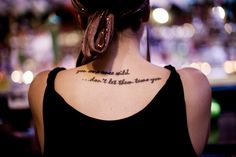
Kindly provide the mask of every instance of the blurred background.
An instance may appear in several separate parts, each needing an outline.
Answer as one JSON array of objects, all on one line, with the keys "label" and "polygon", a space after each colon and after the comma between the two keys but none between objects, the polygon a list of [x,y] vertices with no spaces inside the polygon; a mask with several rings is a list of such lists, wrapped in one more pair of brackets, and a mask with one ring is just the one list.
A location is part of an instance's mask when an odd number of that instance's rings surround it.
[{"label": "blurred background", "polygon": [[[212,87],[212,102],[211,113],[212,119],[210,136],[206,147],[202,156],[221,157],[236,157],[236,0],[151,0],[151,4],[152,10],[148,26],[143,36],[141,45],[142,55],[154,64],[161,65],[172,64],[178,68],[185,67],[193,67],[202,71],[208,78]],[[56,66],[62,66],[70,68],[75,66],[75,61],[78,55],[78,50],[81,39],[81,33],[78,28],[76,23],[75,16],[70,0],[1,0],[0,3],[0,157],[16,156],[17,155],[23,157],[34,157],[39,156],[39,148],[36,140],[27,98],[28,87],[36,74],[41,71],[47,69],[51,69]],[[149,47],[150,53],[146,53]]]}]

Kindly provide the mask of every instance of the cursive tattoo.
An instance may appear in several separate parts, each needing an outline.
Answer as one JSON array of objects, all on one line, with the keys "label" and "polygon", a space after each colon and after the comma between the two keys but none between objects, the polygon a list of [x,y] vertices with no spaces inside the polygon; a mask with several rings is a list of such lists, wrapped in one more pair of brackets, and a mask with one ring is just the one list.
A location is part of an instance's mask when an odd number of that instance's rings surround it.
[{"label": "cursive tattoo", "polygon": [[146,83],[150,83],[152,84],[157,81],[161,80],[161,78],[160,77],[150,78],[136,78],[133,80],[128,80],[123,78],[119,79],[110,78],[106,79],[108,78],[98,78],[94,76],[95,77],[93,77],[89,79],[82,79],[83,81],[87,81],[97,83],[101,83],[113,85],[128,85],[135,84]]},{"label": "cursive tattoo", "polygon": [[83,73],[90,73],[95,74],[110,75],[119,75],[117,76],[124,75],[130,75],[129,69],[126,69],[116,72],[103,71],[101,70],[102,71],[96,70],[77,70],[76,74]]},{"label": "cursive tattoo", "polygon": [[[92,77],[87,79],[84,78],[81,80],[85,81],[97,83],[100,83],[114,85],[128,85],[135,84],[146,83],[150,83],[152,84],[157,81],[161,80],[161,78],[160,77],[146,78],[136,78],[132,80],[129,80],[125,78],[115,77],[117,78],[107,78],[99,77],[96,75]],[[126,69],[116,72],[101,71],[97,70],[79,70],[75,73],[77,74],[84,73],[96,74],[105,75],[112,76],[110,75],[121,76],[130,75],[130,73],[129,69]]]}]

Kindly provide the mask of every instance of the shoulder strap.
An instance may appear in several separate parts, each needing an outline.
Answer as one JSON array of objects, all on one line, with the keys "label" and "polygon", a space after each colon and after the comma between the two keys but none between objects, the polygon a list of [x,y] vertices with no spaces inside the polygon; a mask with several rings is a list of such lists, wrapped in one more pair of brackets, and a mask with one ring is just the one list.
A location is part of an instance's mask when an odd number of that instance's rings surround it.
[{"label": "shoulder strap", "polygon": [[57,67],[55,68],[49,72],[49,74],[47,80],[47,84],[50,88],[54,88],[54,83],[57,73],[61,71],[61,70],[65,70],[65,68],[61,67]]},{"label": "shoulder strap", "polygon": [[165,65],[167,66],[163,66],[168,69],[172,72],[175,72],[176,70],[174,66],[170,65]]},{"label": "shoulder strap", "polygon": [[[168,69],[171,71],[172,75],[171,79],[170,77],[169,89],[168,93],[170,94],[172,94],[167,96],[166,99],[170,99],[169,104],[171,104],[171,109],[169,107],[171,113],[169,114],[175,115],[175,120],[173,121],[172,122],[179,125],[178,126],[179,130],[178,130],[180,134],[179,135],[181,139],[186,145],[186,151],[193,152],[193,154],[195,154],[194,151],[193,146],[192,148],[190,136],[188,130],[187,115],[185,98],[184,94],[184,90],[182,81],[180,76],[175,67],[171,65],[167,65],[164,67]],[[173,102],[174,105],[172,105]]]},{"label": "shoulder strap", "polygon": [[171,71],[171,76],[170,80],[174,80],[169,82],[172,82],[172,86],[177,87],[174,89],[178,90],[179,93],[180,91],[179,95],[181,92],[181,96],[184,100],[184,95],[183,84],[179,74],[174,66],[170,65],[165,65],[167,66],[163,66]]},{"label": "shoulder strap", "polygon": [[175,80],[172,82],[177,83],[177,82],[179,83],[174,86],[178,85],[179,86],[181,90],[183,90],[183,86],[182,81],[179,74],[174,66],[170,65],[168,65],[164,66],[164,67],[171,71],[172,76],[172,80],[173,79]]}]

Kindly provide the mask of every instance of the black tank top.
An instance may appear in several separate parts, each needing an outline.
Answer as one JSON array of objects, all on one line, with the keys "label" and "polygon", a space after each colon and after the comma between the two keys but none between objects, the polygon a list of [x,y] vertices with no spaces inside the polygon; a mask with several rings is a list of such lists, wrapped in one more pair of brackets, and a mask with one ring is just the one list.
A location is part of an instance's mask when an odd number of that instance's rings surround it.
[{"label": "black tank top", "polygon": [[147,157],[151,156],[156,157],[160,156],[171,157],[177,156],[186,157],[196,157],[196,154],[191,143],[187,126],[186,110],[185,105],[183,89],[181,79],[173,66],[170,65],[165,67],[172,71],[169,77],[165,84],[148,105],[141,111],[127,118],[110,121],[96,119],[83,114],[75,109],[65,102],[65,100],[54,90],[54,81],[58,72],[65,69],[58,67],[52,70],[49,74],[47,82],[47,86],[45,91],[43,105],[44,131],[44,157],[59,157],[57,156],[72,157],[88,156],[109,157],[117,156],[124,157],[129,155],[136,156],[143,156]]}]

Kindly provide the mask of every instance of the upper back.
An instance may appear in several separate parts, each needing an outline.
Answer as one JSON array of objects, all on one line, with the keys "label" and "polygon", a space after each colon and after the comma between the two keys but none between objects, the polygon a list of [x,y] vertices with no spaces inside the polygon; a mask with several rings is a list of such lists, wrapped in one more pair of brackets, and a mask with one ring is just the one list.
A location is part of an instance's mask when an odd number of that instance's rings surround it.
[{"label": "upper back", "polygon": [[55,89],[65,100],[69,104],[76,109],[92,117],[96,117],[100,119],[120,119],[131,115],[145,107],[152,99],[155,95],[163,86],[167,80],[170,74],[169,70],[165,69],[160,69],[154,72],[154,69],[147,70],[142,72],[138,72],[133,69],[122,69],[118,71],[105,71],[93,70],[82,67],[76,69],[65,71],[60,72],[57,77],[55,83]]},{"label": "upper back", "polygon": [[[55,92],[63,98],[66,104],[71,106],[72,108],[89,117],[102,120],[117,120],[124,119],[142,111],[155,97],[158,92],[163,90],[169,78],[170,74],[168,70],[160,68],[154,69],[155,72],[147,71],[142,74],[136,73],[130,75],[131,71],[125,69],[118,74],[117,71],[112,73],[101,71],[89,71],[89,69],[80,69],[76,69],[66,70],[59,72],[54,82]],[[194,82],[193,78],[200,75],[189,69],[187,74],[185,69],[179,72],[183,83],[185,96],[189,134],[194,147],[197,153],[201,152],[206,141],[207,136],[207,128],[209,124],[208,118],[208,113],[209,109],[207,97],[202,97],[202,105],[196,100],[191,98],[199,97],[199,93],[198,87],[202,85],[194,86],[196,93],[190,92],[193,94],[185,94],[192,90]],[[192,112],[201,105],[202,109],[198,109],[198,112]],[[204,78],[198,83],[204,83],[203,85],[206,85]],[[200,93],[210,93],[206,89],[205,92]],[[41,127],[43,126],[43,122],[41,120]],[[193,82],[189,81],[190,76]],[[206,121],[202,123],[203,118]],[[172,104],[164,104],[168,106]],[[175,100],[175,99],[171,99],[168,101]],[[201,74],[199,78],[202,78]],[[33,102],[32,105],[36,105]]]}]

